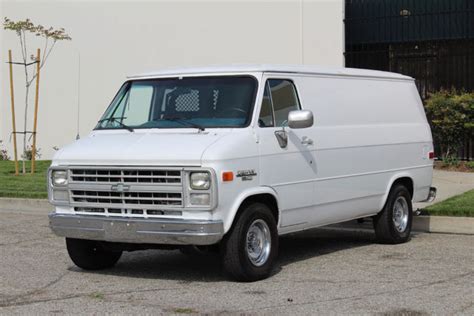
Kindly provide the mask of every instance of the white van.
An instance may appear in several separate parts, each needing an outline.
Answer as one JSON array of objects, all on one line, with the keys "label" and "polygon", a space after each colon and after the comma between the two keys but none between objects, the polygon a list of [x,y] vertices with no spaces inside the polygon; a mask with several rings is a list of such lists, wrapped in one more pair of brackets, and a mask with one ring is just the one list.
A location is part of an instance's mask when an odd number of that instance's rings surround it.
[{"label": "white van", "polygon": [[384,243],[400,243],[409,240],[412,222],[412,203],[435,198],[436,190],[432,188],[433,152],[432,136],[413,78],[392,73],[354,69],[330,69],[301,66],[276,66],[258,65],[199,68],[171,70],[129,77],[89,136],[61,149],[54,158],[48,177],[49,198],[56,211],[49,216],[51,229],[58,235],[66,238],[67,249],[73,262],[82,269],[101,269],[113,266],[124,251],[153,248],[218,249],[222,255],[224,269],[237,280],[251,281],[269,277],[278,251],[278,236],[334,223],[372,216],[377,239]]}]

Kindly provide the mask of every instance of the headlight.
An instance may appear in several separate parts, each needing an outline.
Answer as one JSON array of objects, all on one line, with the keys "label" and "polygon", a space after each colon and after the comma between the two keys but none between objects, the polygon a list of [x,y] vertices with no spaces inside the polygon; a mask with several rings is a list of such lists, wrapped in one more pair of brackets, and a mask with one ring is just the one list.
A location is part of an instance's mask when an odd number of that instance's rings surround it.
[{"label": "headlight", "polygon": [[210,188],[211,178],[210,179],[210,174],[207,172],[194,172],[190,174],[190,185],[191,189],[198,190],[206,190]]},{"label": "headlight", "polygon": [[68,184],[67,173],[67,171],[61,170],[56,170],[52,171],[52,177],[51,175],[52,180],[52,184],[55,186],[64,186]]},{"label": "headlight", "polygon": [[191,205],[200,206],[205,206],[210,204],[210,194],[208,193],[191,193],[190,196],[190,203]]},{"label": "headlight", "polygon": [[65,202],[69,201],[69,195],[68,191],[63,189],[56,188],[52,190],[52,198],[54,201]]}]

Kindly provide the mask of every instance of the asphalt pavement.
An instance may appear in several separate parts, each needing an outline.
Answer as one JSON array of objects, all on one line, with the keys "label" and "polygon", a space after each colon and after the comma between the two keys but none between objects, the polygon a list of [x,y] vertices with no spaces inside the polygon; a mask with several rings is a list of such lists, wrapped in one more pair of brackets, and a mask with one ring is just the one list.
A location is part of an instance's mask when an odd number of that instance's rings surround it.
[{"label": "asphalt pavement", "polygon": [[151,250],[126,253],[114,268],[98,272],[85,272],[74,266],[67,255],[63,239],[54,236],[49,230],[46,212],[0,211],[0,314],[179,314],[270,314],[274,315],[305,314],[372,314],[377,315],[474,314],[474,235],[415,234],[409,243],[398,245],[380,245],[375,243],[372,232],[342,230],[323,228],[281,238],[280,255],[274,273],[269,279],[253,283],[236,283],[224,277],[217,255],[190,257],[174,251]]}]

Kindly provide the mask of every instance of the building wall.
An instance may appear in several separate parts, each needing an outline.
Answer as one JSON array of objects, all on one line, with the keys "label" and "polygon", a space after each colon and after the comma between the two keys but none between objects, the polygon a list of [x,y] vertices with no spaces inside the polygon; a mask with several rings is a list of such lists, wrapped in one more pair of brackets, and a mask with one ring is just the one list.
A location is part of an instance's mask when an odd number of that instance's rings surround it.
[{"label": "building wall", "polygon": [[[417,87],[421,97],[426,100],[435,91],[453,88],[462,91],[474,91],[474,0],[429,1],[409,0],[345,0],[345,22],[346,66],[354,68],[361,68],[395,72],[415,78]],[[462,143],[457,153],[458,158],[468,160],[474,159],[474,134],[459,135]],[[441,152],[435,141],[435,155],[440,158]]]},{"label": "building wall", "polygon": [[[41,82],[38,142],[43,158],[50,158],[54,153],[53,146],[60,147],[74,140],[77,133],[84,137],[91,130],[128,74],[143,72],[167,67],[233,63],[273,63],[314,64],[334,66],[342,66],[344,45],[343,34],[343,0],[297,1],[97,1],[21,1],[3,0],[0,5],[1,14],[13,20],[29,18],[34,22],[47,26],[64,27],[72,38],[72,42],[58,42],[42,73]],[[14,33],[2,31],[0,58],[1,67],[0,90],[0,140],[4,140],[12,157],[12,145],[10,141],[11,117],[8,89],[8,67],[5,63],[8,49],[12,49],[16,60],[20,58],[20,46]],[[17,128],[23,130],[24,96],[24,82],[21,66],[16,66],[14,71],[16,92]],[[32,37],[30,48],[32,54],[42,43]],[[28,131],[32,129],[33,97],[30,102]]]}]

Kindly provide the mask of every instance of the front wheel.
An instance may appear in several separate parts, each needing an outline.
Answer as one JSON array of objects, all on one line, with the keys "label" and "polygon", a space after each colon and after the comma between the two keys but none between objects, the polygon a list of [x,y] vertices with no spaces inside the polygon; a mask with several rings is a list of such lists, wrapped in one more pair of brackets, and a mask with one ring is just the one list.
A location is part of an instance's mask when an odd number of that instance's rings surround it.
[{"label": "front wheel", "polygon": [[235,223],[222,242],[222,256],[224,268],[233,278],[239,281],[256,281],[268,277],[272,270],[274,261],[277,255],[278,249],[278,233],[275,219],[272,214],[270,209],[265,204],[259,203],[253,203],[244,207],[236,219]]},{"label": "front wheel", "polygon": [[109,268],[115,265],[122,255],[122,251],[112,251],[108,250],[98,241],[67,238],[66,239],[66,243],[68,254],[75,265],[85,270],[99,270]]},{"label": "front wheel", "polygon": [[377,239],[382,243],[394,244],[401,243],[408,241],[411,233],[413,215],[412,208],[411,197],[409,191],[405,186],[398,184],[393,187],[390,192],[385,205],[381,212],[374,217],[374,227]]}]

